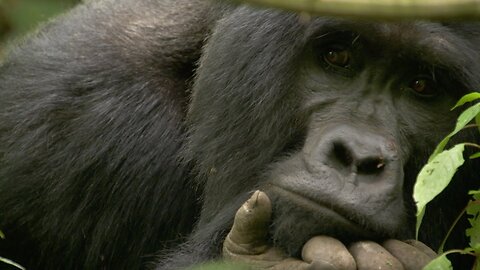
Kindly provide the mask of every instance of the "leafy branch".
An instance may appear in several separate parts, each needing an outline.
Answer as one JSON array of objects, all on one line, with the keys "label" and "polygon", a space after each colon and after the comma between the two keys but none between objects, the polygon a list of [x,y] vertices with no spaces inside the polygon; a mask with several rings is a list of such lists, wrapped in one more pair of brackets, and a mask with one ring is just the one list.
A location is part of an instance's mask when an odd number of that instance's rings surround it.
[{"label": "leafy branch", "polygon": [[377,19],[408,19],[423,18],[425,19],[480,18],[480,0],[240,0],[243,2],[257,5],[280,8],[294,11],[305,12],[310,14],[321,15],[347,16],[349,17]]},{"label": "leafy branch", "polygon": [[[445,189],[449,184],[458,168],[464,164],[463,152],[466,146],[475,148],[480,150],[480,145],[476,143],[466,142],[458,144],[447,150],[445,148],[451,138],[463,129],[475,126],[480,127],[480,102],[468,108],[458,117],[455,129],[440,142],[426,164],[419,173],[414,189],[413,196],[417,206],[417,220],[416,233],[417,237],[426,209],[426,205]],[[445,241],[449,236],[452,229],[460,219],[460,217],[466,212],[471,227],[466,230],[466,234],[470,239],[469,247],[462,250],[451,250],[442,254],[436,259],[427,265],[423,270],[446,269],[452,269],[452,266],[446,255],[453,253],[457,253],[476,256],[474,269],[480,269],[480,236],[480,189],[468,192],[473,198],[454,222],[440,248],[439,252],[442,253]],[[480,93],[470,93],[459,100],[452,110],[457,108],[467,103],[480,99]],[[470,159],[479,158],[480,152],[470,156]],[[468,124],[475,120],[475,125]]]}]

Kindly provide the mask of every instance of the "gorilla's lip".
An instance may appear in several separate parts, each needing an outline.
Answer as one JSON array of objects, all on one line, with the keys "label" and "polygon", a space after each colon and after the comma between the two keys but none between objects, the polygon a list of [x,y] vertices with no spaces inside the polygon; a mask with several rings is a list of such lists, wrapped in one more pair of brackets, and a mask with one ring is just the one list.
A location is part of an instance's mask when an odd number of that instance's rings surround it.
[{"label": "gorilla's lip", "polygon": [[352,236],[354,235],[356,238],[373,239],[379,238],[377,234],[358,223],[348,218],[340,212],[331,206],[329,207],[319,202],[308,197],[302,195],[296,192],[280,186],[272,184],[270,184],[270,189],[275,193],[292,201],[297,204],[305,207],[311,211],[321,213],[326,216],[330,217],[336,221],[338,225],[347,229]]}]

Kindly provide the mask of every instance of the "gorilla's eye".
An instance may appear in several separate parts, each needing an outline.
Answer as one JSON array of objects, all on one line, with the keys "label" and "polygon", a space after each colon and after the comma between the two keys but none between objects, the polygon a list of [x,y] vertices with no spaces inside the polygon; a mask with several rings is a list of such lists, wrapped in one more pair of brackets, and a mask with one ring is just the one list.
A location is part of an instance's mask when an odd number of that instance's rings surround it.
[{"label": "gorilla's eye", "polygon": [[329,49],[324,53],[323,57],[325,61],[326,62],[334,66],[345,68],[349,66],[351,58],[351,53],[349,50],[345,49]]},{"label": "gorilla's eye", "polygon": [[417,78],[412,81],[409,86],[414,92],[417,95],[424,97],[432,97],[436,95],[437,93],[436,89],[435,84],[431,79],[423,78]]}]

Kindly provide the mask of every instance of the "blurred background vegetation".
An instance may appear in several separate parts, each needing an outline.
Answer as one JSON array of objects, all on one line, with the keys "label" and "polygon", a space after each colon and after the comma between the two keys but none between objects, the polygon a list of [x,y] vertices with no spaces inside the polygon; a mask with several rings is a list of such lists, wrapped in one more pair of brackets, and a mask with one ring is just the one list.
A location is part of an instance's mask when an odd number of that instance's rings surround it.
[{"label": "blurred background vegetation", "polygon": [[39,23],[48,19],[49,18],[58,14],[82,1],[80,0],[0,0],[0,57],[8,42],[18,37],[35,28]]}]

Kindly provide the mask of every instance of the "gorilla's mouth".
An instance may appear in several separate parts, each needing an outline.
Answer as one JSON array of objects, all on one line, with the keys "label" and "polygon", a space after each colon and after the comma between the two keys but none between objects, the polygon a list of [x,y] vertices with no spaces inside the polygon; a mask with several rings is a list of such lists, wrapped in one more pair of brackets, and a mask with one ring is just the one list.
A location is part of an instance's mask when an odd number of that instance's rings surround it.
[{"label": "gorilla's mouth", "polygon": [[[270,184],[266,193],[272,198],[274,208],[273,239],[282,245],[286,245],[287,249],[290,253],[296,253],[301,246],[311,237],[319,235],[326,235],[334,237],[345,243],[356,241],[363,239],[379,239],[384,237],[376,233],[369,229],[365,222],[359,222],[351,218],[348,214],[332,205],[328,205],[321,202],[302,195],[281,186]],[[295,239],[291,235],[294,231]]]},{"label": "gorilla's mouth", "polygon": [[317,201],[315,201],[305,196],[299,194],[295,192],[282,187],[276,185],[272,185],[272,190],[282,196],[303,207],[304,208],[309,209],[313,211],[318,211],[329,216],[335,217],[335,219],[341,220],[353,226],[358,226],[352,221],[345,217],[345,215],[340,214],[338,210],[334,209],[333,205],[327,206]]}]

